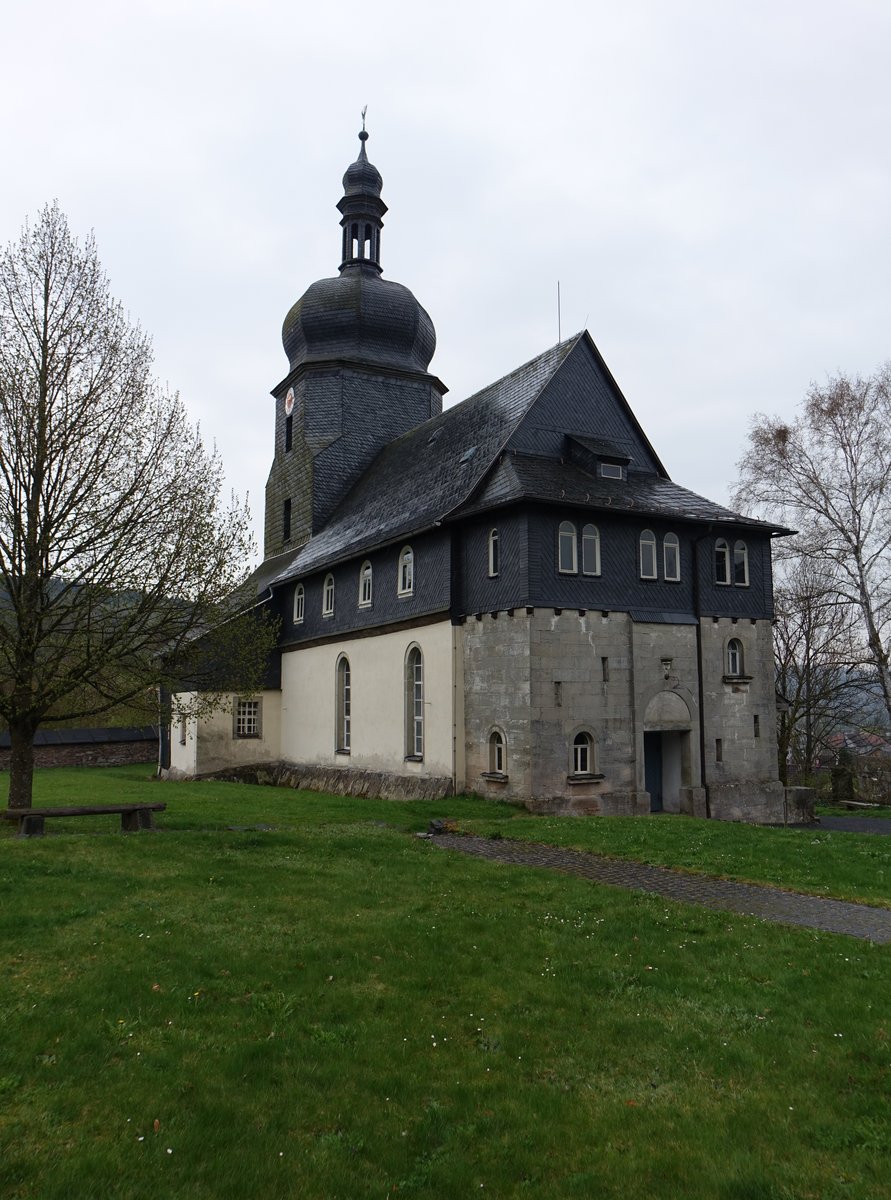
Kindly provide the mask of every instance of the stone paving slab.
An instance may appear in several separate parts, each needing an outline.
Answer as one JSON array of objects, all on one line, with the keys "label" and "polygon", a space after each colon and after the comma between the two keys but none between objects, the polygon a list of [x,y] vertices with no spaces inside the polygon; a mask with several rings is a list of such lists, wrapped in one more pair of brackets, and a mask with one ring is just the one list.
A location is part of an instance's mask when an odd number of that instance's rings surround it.
[{"label": "stone paving slab", "polygon": [[508,864],[556,870],[612,886],[648,892],[667,898],[716,910],[740,913],[776,923],[806,927],[864,939],[876,943],[891,943],[891,911],[860,904],[783,891],[774,887],[727,881],[704,875],[691,875],[666,868],[602,857],[592,853],[532,843],[439,833],[430,840],[434,846]]}]

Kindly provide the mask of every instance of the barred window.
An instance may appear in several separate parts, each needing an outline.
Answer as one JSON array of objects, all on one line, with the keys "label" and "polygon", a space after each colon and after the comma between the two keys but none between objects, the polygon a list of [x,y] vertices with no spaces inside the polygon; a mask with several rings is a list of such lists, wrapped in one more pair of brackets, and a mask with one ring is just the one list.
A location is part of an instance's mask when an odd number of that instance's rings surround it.
[{"label": "barred window", "polygon": [[236,702],[234,713],[234,737],[239,738],[259,738],[261,734],[261,701],[257,699],[238,698]]}]

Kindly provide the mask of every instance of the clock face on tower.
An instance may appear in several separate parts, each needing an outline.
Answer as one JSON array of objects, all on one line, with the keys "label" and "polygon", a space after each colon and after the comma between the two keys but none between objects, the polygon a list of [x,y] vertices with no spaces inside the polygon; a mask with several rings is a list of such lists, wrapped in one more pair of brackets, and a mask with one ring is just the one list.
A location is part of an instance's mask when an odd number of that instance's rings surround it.
[{"label": "clock face on tower", "polygon": [[294,408],[294,404],[295,400],[293,387],[289,388],[284,401],[284,411],[286,416],[291,416]]}]

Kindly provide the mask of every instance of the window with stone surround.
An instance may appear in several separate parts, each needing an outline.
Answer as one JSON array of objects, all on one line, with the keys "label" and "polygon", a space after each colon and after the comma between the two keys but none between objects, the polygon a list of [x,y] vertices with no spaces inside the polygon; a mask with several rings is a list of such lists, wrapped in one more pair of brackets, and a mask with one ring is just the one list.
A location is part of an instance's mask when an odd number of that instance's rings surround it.
[{"label": "window with stone surround", "polygon": [[506,748],[504,735],[498,730],[494,730],[490,735],[488,744],[489,754],[489,773],[502,775],[506,773]]},{"label": "window with stone surround", "polygon": [[346,655],[339,655],[336,666],[336,744],[335,749],[337,753],[349,754],[351,746],[351,672],[349,660]]},{"label": "window with stone surround", "polygon": [[572,746],[572,775],[586,775],[594,773],[594,743],[592,735],[586,731],[580,731],[575,735]]},{"label": "window with stone surround", "polygon": [[407,759],[422,760],[424,750],[424,684],[422,651],[415,645],[410,647],[407,653],[405,663],[404,701],[405,705],[405,755]]},{"label": "window with stone surround", "polygon": [[736,638],[732,638],[727,642],[726,661],[726,672],[728,676],[740,677],[744,675],[744,655],[742,642]]}]

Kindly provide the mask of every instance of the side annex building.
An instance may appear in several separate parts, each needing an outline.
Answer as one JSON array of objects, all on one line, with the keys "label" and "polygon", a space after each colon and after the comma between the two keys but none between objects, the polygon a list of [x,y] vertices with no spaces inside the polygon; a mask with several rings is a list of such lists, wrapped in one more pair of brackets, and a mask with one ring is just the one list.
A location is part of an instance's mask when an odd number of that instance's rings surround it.
[{"label": "side annex building", "polygon": [[264,561],[252,577],[257,593],[280,619],[279,643],[262,693],[231,697],[231,710],[198,720],[188,715],[188,693],[173,698],[174,719],[162,738],[162,774],[183,779],[257,766],[294,784],[362,794],[442,796],[467,790],[519,802],[541,812],[636,814],[662,810],[723,819],[780,822],[793,815],[778,776],[772,632],[771,538],[785,530],[732,512],[672,482],[587,331],[553,346],[463,402],[443,411],[444,384],[428,370],[436,344],[431,318],[406,287],[381,277],[382,178],[367,156],[363,129],[359,157],[346,171],[340,203],[342,247],[339,275],[313,283],[285,317],[282,335],[289,371],[274,389],[274,456],[266,487]]}]

